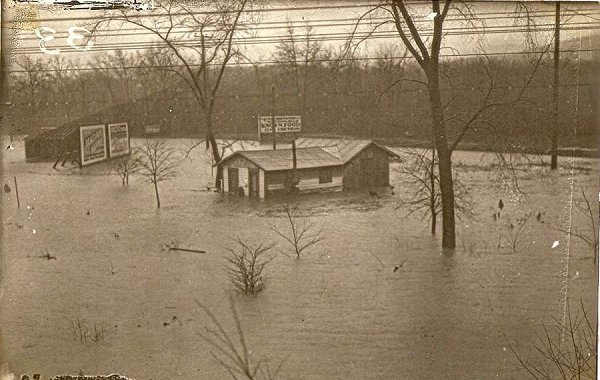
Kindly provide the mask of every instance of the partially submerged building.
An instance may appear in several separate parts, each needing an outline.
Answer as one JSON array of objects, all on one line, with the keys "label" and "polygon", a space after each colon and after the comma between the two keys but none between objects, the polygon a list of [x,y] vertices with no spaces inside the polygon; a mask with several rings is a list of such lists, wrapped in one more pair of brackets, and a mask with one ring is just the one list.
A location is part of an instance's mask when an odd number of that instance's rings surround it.
[{"label": "partially submerged building", "polygon": [[27,162],[44,161],[55,161],[54,169],[60,160],[64,164],[68,161],[83,166],[130,154],[130,145],[129,128],[127,122],[108,123],[97,123],[93,125],[81,125],[74,122],[57,128],[41,128],[31,133],[25,137],[25,154]]},{"label": "partially submerged building", "polygon": [[42,161],[47,161],[58,160],[62,158],[70,158],[77,159],[79,154],[80,139],[79,132],[79,126],[75,125],[53,128],[41,128],[29,134],[25,138],[25,153],[27,162]]},{"label": "partially submerged building", "polygon": [[343,140],[302,138],[296,141],[296,165],[294,166],[294,149],[262,150],[239,150],[217,163],[223,174],[222,190],[225,192],[260,198],[281,194],[327,191],[338,191],[351,189],[385,187],[389,185],[389,160],[397,155],[387,148],[368,140]]},{"label": "partially submerged building", "polygon": [[301,138],[296,141],[296,146],[300,148],[305,147],[320,147],[329,151],[338,157],[343,163],[343,187],[345,190],[374,187],[382,187],[389,186],[389,161],[399,157],[398,155],[386,147],[369,140],[312,138]]}]

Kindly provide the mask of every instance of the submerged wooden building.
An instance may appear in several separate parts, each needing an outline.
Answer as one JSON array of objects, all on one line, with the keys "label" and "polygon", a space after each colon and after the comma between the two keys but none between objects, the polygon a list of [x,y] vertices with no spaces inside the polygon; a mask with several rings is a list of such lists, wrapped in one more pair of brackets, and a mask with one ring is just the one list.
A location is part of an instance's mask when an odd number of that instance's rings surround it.
[{"label": "submerged wooden building", "polygon": [[41,128],[29,134],[25,138],[25,153],[27,162],[44,161],[50,161],[59,159],[67,155],[75,160],[78,156],[80,143],[79,126],[75,125],[70,125],[56,128]]},{"label": "submerged wooden building", "polygon": [[25,154],[27,162],[46,161],[55,161],[53,168],[62,160],[62,166],[68,161],[77,164],[81,167],[87,165],[130,154],[130,145],[129,128],[127,122],[102,123],[83,125],[74,122],[57,128],[42,128],[31,133],[25,137]]},{"label": "submerged wooden building", "polygon": [[391,157],[398,157],[395,153],[384,147],[369,140],[343,140],[302,138],[296,141],[296,164],[294,168],[294,149],[264,150],[250,150],[238,151],[220,161],[218,165],[223,174],[222,191],[252,197],[263,198],[279,194],[299,193],[325,191],[338,191],[351,189],[384,187],[389,185],[389,162]]}]

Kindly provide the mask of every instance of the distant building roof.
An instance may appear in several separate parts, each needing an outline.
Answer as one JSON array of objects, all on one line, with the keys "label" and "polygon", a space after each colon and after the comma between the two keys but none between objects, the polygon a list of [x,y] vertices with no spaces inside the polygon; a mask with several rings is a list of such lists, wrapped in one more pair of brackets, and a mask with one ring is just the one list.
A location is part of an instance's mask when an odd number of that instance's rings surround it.
[{"label": "distant building roof", "polygon": [[[243,157],[256,165],[266,171],[287,170],[293,169],[293,156],[292,149],[280,149],[278,150],[248,150],[238,151],[223,159],[219,165],[237,156]],[[304,147],[296,149],[297,164],[297,168],[301,169],[323,167],[343,165],[343,162],[337,157],[320,147]]]},{"label": "distant building roof", "polygon": [[309,147],[319,147],[326,150],[346,163],[359,153],[370,145],[374,145],[384,150],[389,154],[393,156],[397,156],[397,154],[385,147],[376,143],[371,140],[351,139],[340,139],[318,138],[300,138],[296,140],[296,146],[300,148]]}]

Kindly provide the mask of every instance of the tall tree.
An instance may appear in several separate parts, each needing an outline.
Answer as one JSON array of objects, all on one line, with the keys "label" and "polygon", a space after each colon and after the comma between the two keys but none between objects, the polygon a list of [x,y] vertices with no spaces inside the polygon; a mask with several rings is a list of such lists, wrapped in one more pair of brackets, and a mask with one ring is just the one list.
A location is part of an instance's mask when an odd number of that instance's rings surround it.
[{"label": "tall tree", "polygon": [[[255,0],[204,0],[201,7],[190,3],[174,0],[163,0],[157,4],[151,17],[139,17],[130,10],[124,10],[118,15],[99,22],[93,29],[100,28],[102,24],[119,22],[132,25],[154,36],[158,43],[175,56],[177,65],[161,67],[159,69],[175,73],[186,83],[199,109],[206,131],[206,146],[211,149],[215,163],[221,159],[213,123],[216,96],[221,86],[226,69],[239,54],[238,48],[234,44],[234,37],[244,30],[246,11],[254,5]],[[219,186],[222,174],[218,170],[214,183]]]},{"label": "tall tree", "polygon": [[44,70],[44,61],[40,58],[33,58],[28,55],[26,55],[19,58],[16,63],[17,65],[23,72],[22,80],[20,84],[28,93],[29,102],[35,105],[37,99],[36,96],[40,88],[47,78],[46,72]]},{"label": "tall tree", "polygon": [[[516,98],[509,100],[494,100],[493,97],[496,86],[496,77],[493,72],[488,71],[489,87],[484,95],[479,108],[474,111],[470,117],[464,118],[457,117],[450,120],[446,113],[447,106],[453,101],[443,99],[442,86],[443,77],[440,55],[443,48],[444,30],[448,15],[451,9],[459,16],[463,16],[464,22],[474,27],[481,25],[478,21],[475,10],[470,2],[455,0],[433,0],[426,2],[415,3],[407,0],[393,0],[389,2],[383,2],[361,16],[353,31],[353,36],[362,20],[374,12],[382,12],[390,16],[382,22],[378,22],[372,30],[361,38],[360,43],[373,34],[376,29],[392,24],[399,38],[418,64],[425,79],[424,81],[412,80],[420,83],[427,89],[432,129],[432,137],[436,152],[442,205],[442,247],[452,249],[456,247],[455,218],[455,199],[452,170],[452,153],[465,135],[488,110],[498,106],[508,105],[521,100],[541,60],[542,54],[535,63],[534,69]],[[431,20],[432,26],[423,27],[422,18],[424,7],[429,7],[427,19]],[[346,49],[350,51],[351,41]]]}]

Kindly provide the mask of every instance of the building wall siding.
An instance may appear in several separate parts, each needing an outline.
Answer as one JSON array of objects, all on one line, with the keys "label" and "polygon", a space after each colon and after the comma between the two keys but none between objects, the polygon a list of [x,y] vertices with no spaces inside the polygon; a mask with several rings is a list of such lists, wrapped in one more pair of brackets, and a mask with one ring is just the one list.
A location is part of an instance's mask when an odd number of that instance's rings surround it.
[{"label": "building wall siding", "polygon": [[371,145],[352,159],[351,161],[344,165],[343,182],[344,189],[355,189],[369,187],[381,187],[389,185],[389,160],[388,153],[375,145]]},{"label": "building wall siding", "polygon": [[[300,192],[327,191],[341,191],[343,187],[343,168],[340,166],[333,167],[302,169],[297,169],[298,187]],[[264,181],[265,191],[265,196],[267,197],[275,195],[284,194],[287,192],[291,192],[293,175],[290,169],[285,171],[278,171],[266,172]],[[320,169],[324,169],[331,170],[332,177],[332,181],[327,183],[319,183]]]}]

